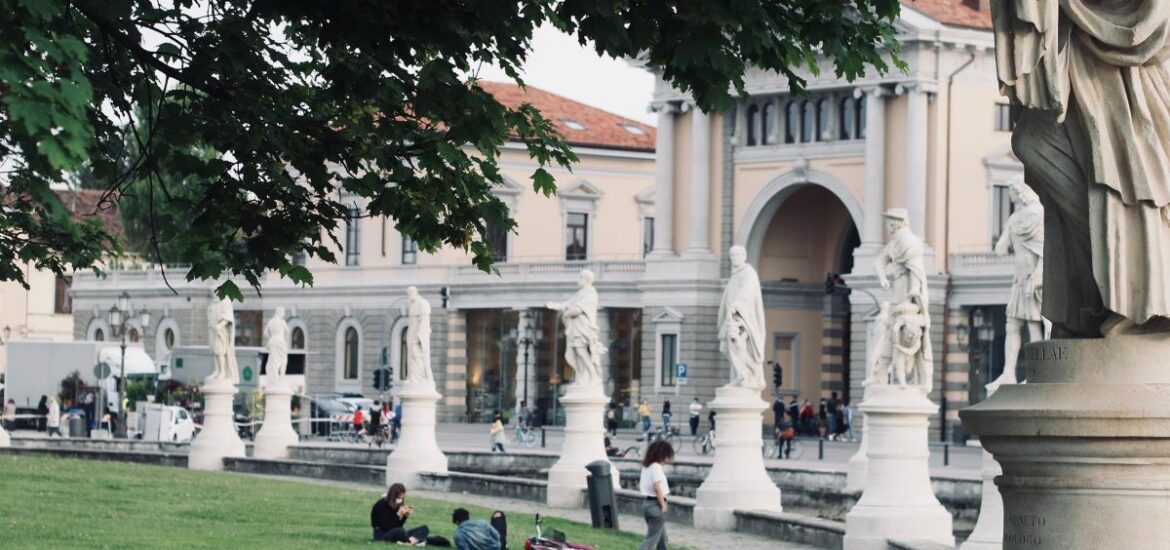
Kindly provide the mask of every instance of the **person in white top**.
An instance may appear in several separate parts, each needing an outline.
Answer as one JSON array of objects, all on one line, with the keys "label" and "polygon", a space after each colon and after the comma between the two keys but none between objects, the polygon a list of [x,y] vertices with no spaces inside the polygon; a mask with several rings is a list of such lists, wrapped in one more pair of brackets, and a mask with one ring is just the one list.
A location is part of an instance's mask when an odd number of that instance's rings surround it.
[{"label": "person in white top", "polygon": [[692,436],[696,436],[703,407],[696,396],[690,404],[688,409],[689,413],[690,431]]},{"label": "person in white top", "polygon": [[667,535],[665,531],[665,516],[667,509],[667,497],[670,493],[669,485],[663,467],[674,459],[674,449],[666,440],[657,440],[650,444],[643,459],[639,488],[644,499],[643,511],[647,526],[647,534],[638,550],[667,550]]}]

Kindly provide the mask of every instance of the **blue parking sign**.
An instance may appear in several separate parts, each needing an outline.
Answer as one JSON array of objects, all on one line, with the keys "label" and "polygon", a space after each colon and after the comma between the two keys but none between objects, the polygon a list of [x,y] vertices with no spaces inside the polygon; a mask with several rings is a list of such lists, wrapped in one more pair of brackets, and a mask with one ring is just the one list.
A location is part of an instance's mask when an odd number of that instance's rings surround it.
[{"label": "blue parking sign", "polygon": [[681,362],[676,364],[676,380],[677,384],[684,385],[687,383],[688,373],[688,368],[687,364]]}]

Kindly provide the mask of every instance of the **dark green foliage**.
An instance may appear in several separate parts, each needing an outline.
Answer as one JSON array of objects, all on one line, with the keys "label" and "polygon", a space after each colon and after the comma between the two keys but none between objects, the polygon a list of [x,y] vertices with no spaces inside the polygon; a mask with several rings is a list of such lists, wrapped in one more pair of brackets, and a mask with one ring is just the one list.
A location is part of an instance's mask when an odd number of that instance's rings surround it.
[{"label": "dark green foliage", "polygon": [[570,165],[577,160],[550,123],[533,107],[505,108],[474,83],[479,65],[492,62],[514,76],[525,61],[535,29],[549,22],[610,56],[639,57],[709,109],[727,107],[750,65],[780,72],[800,91],[799,66],[814,70],[818,51],[832,60],[837,75],[853,79],[870,66],[885,72],[889,58],[897,63],[892,24],[899,10],[898,0],[665,1],[531,0],[362,0],[311,2],[264,0],[78,0],[0,0],[0,154],[7,185],[0,200],[0,280],[24,280],[18,268],[25,260],[58,272],[92,266],[116,245],[94,222],[74,223],[48,185],[84,169],[83,184],[98,182],[127,210],[130,247],[163,262],[189,264],[188,279],[230,278],[216,290],[221,296],[242,297],[233,277],[258,287],[262,274],[272,269],[298,283],[312,284],[312,273],[289,260],[298,252],[335,262],[330,245],[350,203],[363,199],[369,216],[388,216],[426,252],[445,245],[471,250],[480,269],[490,269],[487,221],[513,231],[515,225],[504,203],[490,192],[503,182],[496,163],[502,143],[519,138],[538,165],[531,182],[536,191],[552,194],[556,186],[547,168]]}]

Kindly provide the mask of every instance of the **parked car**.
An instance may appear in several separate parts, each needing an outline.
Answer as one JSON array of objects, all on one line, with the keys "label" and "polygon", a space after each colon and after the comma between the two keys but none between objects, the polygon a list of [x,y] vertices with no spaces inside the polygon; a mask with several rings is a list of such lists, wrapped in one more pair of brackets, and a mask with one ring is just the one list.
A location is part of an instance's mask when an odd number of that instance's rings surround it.
[{"label": "parked car", "polygon": [[[319,436],[327,436],[331,433],[338,430],[344,430],[352,421],[355,406],[347,402],[325,397],[320,396],[311,398],[311,416],[314,421],[312,425],[312,434]],[[323,419],[328,419],[328,422],[322,422]]]}]

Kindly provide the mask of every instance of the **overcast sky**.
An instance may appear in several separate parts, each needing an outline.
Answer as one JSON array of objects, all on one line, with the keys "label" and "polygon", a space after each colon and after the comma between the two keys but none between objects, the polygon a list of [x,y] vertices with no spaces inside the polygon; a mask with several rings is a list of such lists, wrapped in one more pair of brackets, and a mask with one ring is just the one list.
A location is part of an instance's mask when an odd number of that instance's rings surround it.
[{"label": "overcast sky", "polygon": [[[529,85],[654,126],[657,117],[647,111],[653,88],[653,77],[642,69],[631,67],[626,61],[600,57],[592,49],[578,45],[576,39],[549,27],[542,27],[535,34],[530,55],[525,66],[524,81]],[[480,78],[498,81],[508,81],[507,76],[499,68],[485,66],[480,72]]]}]

